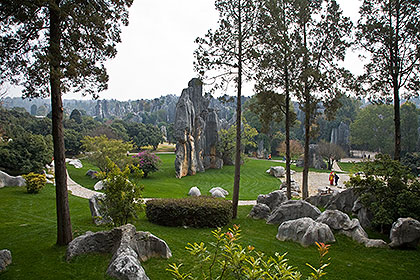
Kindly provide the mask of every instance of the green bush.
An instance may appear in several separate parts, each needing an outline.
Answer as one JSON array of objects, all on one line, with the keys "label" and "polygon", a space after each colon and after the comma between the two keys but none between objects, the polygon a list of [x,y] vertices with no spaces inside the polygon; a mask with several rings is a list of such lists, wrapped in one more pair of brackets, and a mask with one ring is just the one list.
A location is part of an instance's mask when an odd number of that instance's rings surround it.
[{"label": "green bush", "polygon": [[185,226],[201,228],[202,227],[218,227],[228,224],[232,216],[232,202],[218,198],[208,197],[188,197],[190,198],[172,199],[161,199],[149,200],[146,204],[146,215],[149,221],[156,224],[167,226]]},{"label": "green bush", "polygon": [[26,188],[28,193],[38,193],[46,184],[46,175],[44,174],[39,174],[31,172],[31,173],[22,176],[26,181]]},{"label": "green bush", "polygon": [[[241,238],[239,226],[234,225],[228,232],[222,232],[220,228],[211,232],[216,240],[207,246],[203,242],[191,244],[190,242],[186,248],[195,259],[196,266],[189,269],[190,273],[183,273],[180,269],[182,264],[170,264],[168,270],[176,280],[192,279],[259,279],[263,280],[267,279],[283,279],[296,280],[303,279],[301,272],[295,267],[290,266],[284,254],[275,253],[275,257],[267,256],[262,252],[258,252],[253,246],[249,245],[244,247],[238,242]],[[305,279],[312,280],[320,279],[326,274],[325,269],[329,265],[327,255],[330,246],[322,243],[316,243],[319,254],[319,266],[318,269],[307,263],[311,270],[310,275]]]}]

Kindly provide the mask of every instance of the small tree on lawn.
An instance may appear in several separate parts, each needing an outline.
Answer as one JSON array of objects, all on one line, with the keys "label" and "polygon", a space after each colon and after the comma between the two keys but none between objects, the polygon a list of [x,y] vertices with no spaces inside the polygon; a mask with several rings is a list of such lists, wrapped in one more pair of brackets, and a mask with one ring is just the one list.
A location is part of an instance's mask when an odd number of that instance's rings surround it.
[{"label": "small tree on lawn", "polygon": [[319,152],[322,157],[327,160],[328,164],[328,169],[331,170],[334,162],[339,160],[345,156],[345,152],[344,151],[340,146],[333,143],[325,142],[326,141],[321,141],[318,145]]},{"label": "small tree on lawn", "polygon": [[134,166],[129,167],[128,164],[122,171],[117,165],[107,158],[108,166],[107,165],[108,173],[101,172],[101,177],[104,178],[104,184],[105,186],[104,191],[105,195],[103,205],[105,210],[105,214],[111,218],[114,225],[119,226],[127,224],[129,220],[137,218],[138,213],[142,210],[142,187],[138,186],[129,180],[128,179],[129,175],[133,173],[134,169],[134,176],[140,177],[144,174]]},{"label": "small tree on lawn", "polygon": [[134,164],[143,172],[143,176],[145,179],[148,175],[150,173],[158,171],[162,162],[160,158],[154,154],[149,151],[143,151],[132,157],[136,159]]}]

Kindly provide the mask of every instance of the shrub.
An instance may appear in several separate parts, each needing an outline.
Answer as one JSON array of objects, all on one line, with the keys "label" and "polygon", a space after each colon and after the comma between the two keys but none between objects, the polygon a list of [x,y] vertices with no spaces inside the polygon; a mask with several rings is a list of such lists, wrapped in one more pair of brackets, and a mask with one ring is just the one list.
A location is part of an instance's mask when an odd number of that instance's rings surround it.
[{"label": "shrub", "polygon": [[[274,257],[268,257],[264,253],[256,251],[254,247],[249,245],[244,247],[238,242],[240,239],[240,233],[239,226],[234,225],[232,229],[225,233],[218,229],[211,232],[217,241],[210,243],[210,251],[203,242],[199,243],[189,244],[186,248],[194,258],[196,258],[197,267],[193,269],[191,268],[189,273],[182,273],[180,269],[182,265],[173,264],[169,265],[169,271],[175,279],[277,279],[287,279],[294,280],[301,279],[302,275],[296,268],[289,265],[288,261],[285,257],[286,254],[281,255],[277,252]],[[307,264],[312,270],[307,279],[320,279],[326,274],[324,270],[329,264],[325,258],[329,246],[322,243],[317,243],[319,255],[319,269]]]},{"label": "shrub", "polygon": [[364,177],[357,176],[351,178],[347,185],[349,187],[354,187],[362,202],[373,214],[372,226],[379,228],[383,232],[391,227],[392,223],[401,217],[411,217],[415,219],[420,219],[420,182],[415,179],[408,169],[399,162],[391,159],[389,155],[377,155],[374,161],[367,162],[363,165],[362,169],[365,175]]},{"label": "shrub", "polygon": [[44,174],[39,174],[31,172],[31,173],[22,176],[26,181],[26,188],[28,193],[38,193],[46,184],[46,175]]},{"label": "shrub", "polygon": [[232,214],[232,203],[229,201],[217,198],[209,197],[188,197],[190,198],[172,199],[161,199],[151,200],[146,203],[146,215],[149,221],[156,224],[167,226],[176,226],[205,227],[213,227],[224,226],[231,220]]},{"label": "shrub", "polygon": [[135,158],[136,165],[139,169],[143,171],[144,175],[145,179],[148,175],[150,173],[158,171],[160,167],[162,162],[160,158],[154,154],[149,151],[143,151],[132,157]]},{"label": "shrub", "polygon": [[[128,177],[133,169],[126,166],[123,171],[114,163],[108,159],[108,168],[109,172],[107,173],[101,172],[100,177],[104,178],[104,191],[105,195],[103,202],[105,216],[109,216],[112,220],[115,226],[120,226],[126,224],[131,219],[137,218],[137,214],[142,210],[142,199],[141,194],[142,188],[128,180]],[[136,175],[142,176],[141,170]]]}]

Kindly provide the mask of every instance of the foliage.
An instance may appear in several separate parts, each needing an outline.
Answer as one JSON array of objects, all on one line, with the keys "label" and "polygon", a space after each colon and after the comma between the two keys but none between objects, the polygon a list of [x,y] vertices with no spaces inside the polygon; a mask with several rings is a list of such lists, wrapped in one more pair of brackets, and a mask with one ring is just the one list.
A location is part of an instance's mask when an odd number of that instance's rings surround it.
[{"label": "foliage", "polygon": [[401,163],[409,169],[413,175],[418,176],[419,176],[420,173],[420,169],[418,168],[420,165],[420,153],[416,152],[412,153],[407,153],[402,157],[401,162]]},{"label": "foliage", "polygon": [[366,162],[362,169],[365,175],[363,177],[359,176],[352,177],[346,185],[349,187],[354,187],[359,195],[362,202],[373,214],[372,225],[381,229],[383,231],[391,227],[392,223],[401,217],[411,217],[415,219],[420,219],[420,182],[411,175],[409,169],[396,160],[392,160],[389,155],[384,155],[380,154],[376,156],[375,160]]},{"label": "foliage", "polygon": [[329,142],[322,141],[318,143],[318,147],[319,153],[323,158],[327,160],[328,164],[328,169],[331,170],[334,161],[338,161],[346,155],[344,151],[339,145]]},{"label": "foliage", "polygon": [[368,63],[364,65],[365,73],[358,78],[361,85],[358,89],[360,93],[367,95],[370,99],[388,102],[394,101],[394,158],[400,160],[401,142],[400,93],[405,98],[412,96],[417,96],[420,88],[420,62],[419,58],[420,38],[420,1],[398,1],[364,0],[360,10],[360,18],[357,25],[356,42],[362,50],[367,52],[369,58]]},{"label": "foliage", "polygon": [[160,199],[147,201],[146,206],[146,216],[150,222],[166,226],[178,226],[201,227],[213,227],[224,226],[231,220],[232,214],[232,202],[223,199],[210,197],[188,197],[190,198],[172,199]]},{"label": "foliage", "polygon": [[393,153],[392,141],[393,133],[392,124],[393,114],[391,105],[370,105],[360,110],[360,111],[355,120],[355,122],[350,125],[350,140],[353,148],[357,148],[391,154]]},{"label": "foliage", "polygon": [[83,149],[87,152],[87,155],[91,162],[98,167],[101,171],[108,172],[108,158],[113,162],[119,167],[122,168],[128,163],[129,163],[131,158],[127,156],[127,152],[133,149],[133,144],[130,142],[124,142],[121,140],[109,139],[103,135],[101,136],[93,137],[87,136],[81,141]]},{"label": "foliage", "polygon": [[161,130],[156,126],[148,124],[129,122],[125,126],[127,132],[130,139],[139,150],[141,147],[152,145],[155,151],[159,144],[163,142],[163,136]]},{"label": "foliage", "polygon": [[[169,265],[168,271],[177,279],[271,279],[301,279],[302,275],[295,267],[290,266],[284,254],[275,253],[275,257],[268,257],[262,252],[257,251],[254,246],[249,245],[244,248],[239,242],[241,235],[241,231],[236,224],[226,232],[222,232],[221,228],[212,231],[215,242],[210,243],[212,249],[209,250],[203,242],[197,243],[189,244],[186,248],[195,259],[197,264],[195,269],[191,269],[189,273],[182,273],[180,270],[182,264],[178,265],[174,263]],[[313,270],[307,279],[319,279],[326,274],[324,270],[330,263],[323,263],[323,259],[328,252],[328,245],[321,244],[317,244],[320,257],[320,267],[317,269],[308,264],[307,265]]]},{"label": "foliage", "polygon": [[46,175],[44,174],[40,174],[31,172],[30,173],[21,176],[26,180],[26,188],[28,193],[38,193],[46,184]]},{"label": "foliage", "polygon": [[[236,140],[236,125],[232,125],[228,130],[222,129],[219,132],[219,140],[217,144],[217,151],[221,153],[221,156],[225,165],[232,165],[234,161],[235,154]],[[254,140],[254,138],[258,133],[256,129],[251,127],[244,119],[243,124],[241,132],[241,152],[242,154],[246,146],[256,147],[257,145]]]},{"label": "foliage", "polygon": [[[295,140],[290,140],[290,149],[291,157],[294,158],[300,157],[303,154],[304,150],[302,145],[299,141]],[[285,142],[282,142],[278,148],[277,150],[279,153],[280,154],[284,155],[286,150],[286,146]]]},{"label": "foliage", "polygon": [[419,134],[418,130],[419,126],[419,111],[413,103],[409,102],[405,102],[405,103],[401,105],[401,150],[404,152],[413,152],[418,151],[419,146],[418,144]]},{"label": "foliage", "polygon": [[142,210],[142,187],[138,186],[127,179],[133,170],[138,177],[142,177],[142,172],[132,166],[130,168],[128,165],[122,170],[114,163],[108,159],[107,160],[108,165],[107,167],[108,173],[103,172],[99,175],[104,179],[104,192],[105,196],[103,200],[103,204],[106,216],[109,216],[115,226],[120,226],[128,223],[130,219],[135,219],[138,217],[138,213]]},{"label": "foliage", "polygon": [[32,172],[41,173],[45,165],[51,163],[52,157],[52,141],[51,136],[44,137],[40,135],[35,135],[28,133],[22,133],[21,135],[4,142],[0,140],[0,168],[10,174],[19,174]]},{"label": "foliage", "polygon": [[149,151],[146,150],[141,152],[134,156],[132,157],[136,159],[134,163],[139,169],[143,171],[144,177],[145,178],[147,177],[149,173],[155,172],[158,171],[162,162],[159,157]]}]

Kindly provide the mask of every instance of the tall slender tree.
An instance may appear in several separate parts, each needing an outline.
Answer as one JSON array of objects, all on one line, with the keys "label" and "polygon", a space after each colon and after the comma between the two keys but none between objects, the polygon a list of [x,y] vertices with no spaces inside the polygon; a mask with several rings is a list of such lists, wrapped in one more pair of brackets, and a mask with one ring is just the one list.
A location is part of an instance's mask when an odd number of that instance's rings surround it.
[{"label": "tall slender tree", "polygon": [[57,244],[62,245],[68,244],[72,239],[72,232],[68,202],[68,198],[65,159],[65,152],[62,121],[63,117],[63,111],[62,94],[69,91],[80,92],[84,95],[91,94],[96,97],[99,92],[107,88],[108,76],[103,64],[105,60],[116,55],[116,43],[120,42],[121,24],[128,24],[128,9],[131,5],[133,0],[38,0],[23,0],[19,1],[9,0],[0,1],[0,85],[7,83],[23,86],[23,97],[51,97],[52,117],[52,127],[54,154],[56,189],[57,229]]},{"label": "tall slender tree", "polygon": [[359,77],[362,91],[372,99],[378,99],[382,101],[394,103],[394,159],[400,160],[401,144],[400,95],[407,97],[418,94],[420,87],[420,2],[416,0],[364,0],[360,10],[360,18],[358,22],[356,36],[358,46],[369,54],[370,60],[365,66],[365,74]]},{"label": "tall slender tree", "polygon": [[211,77],[219,79],[216,88],[227,87],[232,80],[236,81],[237,93],[236,118],[236,142],[235,169],[233,193],[233,218],[236,218],[239,198],[241,150],[241,101],[243,77],[247,78],[251,76],[249,64],[252,57],[255,24],[257,17],[257,0],[216,0],[215,5],[216,9],[219,13],[219,27],[215,30],[209,30],[205,37],[196,39],[198,47],[195,53],[196,60],[194,64],[196,70],[202,78],[207,79]]},{"label": "tall slender tree", "polygon": [[349,38],[352,27],[351,21],[343,15],[342,11],[335,0],[318,0],[314,1],[306,0],[296,0],[294,3],[297,14],[297,19],[296,23],[299,27],[300,33],[295,42],[299,49],[299,64],[297,68],[299,82],[294,84],[294,91],[299,100],[301,107],[305,114],[305,129],[304,162],[302,186],[302,195],[304,199],[308,196],[309,147],[311,135],[311,126],[314,122],[317,111],[319,102],[323,101],[327,113],[332,113],[339,105],[338,98],[342,93],[342,85],[346,83],[345,80],[349,76],[349,72],[339,67],[338,62],[344,58],[347,47],[350,45]]},{"label": "tall slender tree", "polygon": [[255,108],[261,119],[266,123],[273,120],[280,121],[284,115],[285,123],[286,165],[286,175],[287,195],[290,200],[291,196],[290,147],[290,125],[294,117],[290,112],[290,107],[291,85],[295,77],[293,76],[294,72],[295,62],[297,58],[293,49],[293,42],[296,30],[295,25],[296,15],[292,0],[265,0],[260,8],[259,18],[257,30],[258,44],[255,50],[257,56],[256,71],[256,84],[257,98],[259,106]]}]

